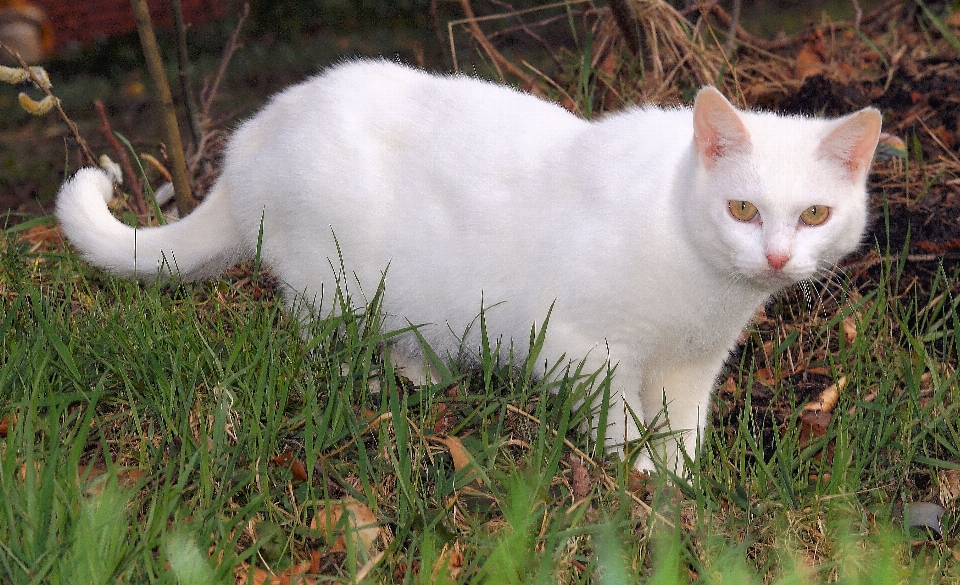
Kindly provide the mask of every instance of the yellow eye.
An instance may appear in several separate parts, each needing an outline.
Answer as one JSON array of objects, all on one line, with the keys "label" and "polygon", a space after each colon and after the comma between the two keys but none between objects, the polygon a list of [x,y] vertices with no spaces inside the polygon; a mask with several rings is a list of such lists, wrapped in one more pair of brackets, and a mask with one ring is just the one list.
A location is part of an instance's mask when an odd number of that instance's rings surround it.
[{"label": "yellow eye", "polygon": [[806,209],[800,216],[800,221],[809,226],[816,226],[821,224],[826,221],[830,214],[830,207],[823,205],[813,205]]},{"label": "yellow eye", "polygon": [[739,221],[749,222],[758,216],[758,211],[755,205],[747,201],[729,200],[728,205],[729,209],[732,216]]}]

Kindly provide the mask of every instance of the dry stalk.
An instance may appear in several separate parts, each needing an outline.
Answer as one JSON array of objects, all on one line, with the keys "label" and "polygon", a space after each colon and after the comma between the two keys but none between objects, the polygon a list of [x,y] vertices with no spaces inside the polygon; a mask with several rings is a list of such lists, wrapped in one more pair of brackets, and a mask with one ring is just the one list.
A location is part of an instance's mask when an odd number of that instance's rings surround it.
[{"label": "dry stalk", "polygon": [[121,166],[127,178],[129,186],[134,195],[138,209],[136,210],[138,214],[146,215],[147,211],[147,206],[138,178],[133,169],[126,151],[119,143],[115,137],[106,114],[104,103],[97,98],[94,102],[95,108],[100,118],[102,126],[101,129],[103,134],[114,150],[120,161]]},{"label": "dry stalk", "polygon": [[146,0],[131,0],[138,31],[149,71],[161,110],[161,120],[171,160],[174,190],[177,209],[180,217],[185,217],[196,206],[192,196],[182,143],[175,109],[153,28]]},{"label": "dry stalk", "polygon": [[186,30],[180,0],[169,0],[174,19],[177,43],[178,67],[178,73],[189,125],[195,146],[199,143],[201,135],[199,116],[195,99],[191,90],[191,82],[189,60],[187,51]]},{"label": "dry stalk", "polygon": [[[465,16],[462,20],[450,22],[451,48],[453,48],[452,35],[452,26],[456,24],[467,24],[473,36],[494,64],[502,80],[507,80],[502,70],[505,70],[522,81],[525,88],[534,90],[536,86],[535,79],[528,75],[507,59],[497,50],[483,32],[479,25],[469,0],[459,0]],[[456,67],[456,59],[454,54],[454,61]]]},{"label": "dry stalk", "polygon": [[205,81],[204,85],[200,92],[201,108],[199,119],[199,124],[201,131],[200,136],[195,146],[195,150],[189,161],[189,169],[193,173],[204,158],[208,146],[215,132],[212,127],[210,112],[228,65],[236,51],[240,48],[239,35],[250,11],[249,3],[245,3],[240,11],[238,20],[223,51],[217,71],[212,81]]},{"label": "dry stalk", "polygon": [[636,33],[634,25],[634,17],[628,0],[609,0],[609,5],[615,21],[630,51],[636,56],[641,55],[642,51],[640,40]]}]

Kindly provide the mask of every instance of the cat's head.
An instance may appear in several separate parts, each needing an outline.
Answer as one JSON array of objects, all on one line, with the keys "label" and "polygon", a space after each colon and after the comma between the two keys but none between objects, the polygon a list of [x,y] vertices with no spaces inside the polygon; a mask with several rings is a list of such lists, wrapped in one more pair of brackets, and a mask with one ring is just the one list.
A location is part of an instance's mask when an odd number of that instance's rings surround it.
[{"label": "cat's head", "polygon": [[690,227],[711,264],[734,277],[745,277],[760,288],[773,290],[812,277],[858,247],[866,224],[867,210],[866,180],[881,128],[881,114],[869,107],[841,119],[827,120],[738,111],[713,87],[701,89],[693,107],[695,170],[693,193],[697,209]]}]

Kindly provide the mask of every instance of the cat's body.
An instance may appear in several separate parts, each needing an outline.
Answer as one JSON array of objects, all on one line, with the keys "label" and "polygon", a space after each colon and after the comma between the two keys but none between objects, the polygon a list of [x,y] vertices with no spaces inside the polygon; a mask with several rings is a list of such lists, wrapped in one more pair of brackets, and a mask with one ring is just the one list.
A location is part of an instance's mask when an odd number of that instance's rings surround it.
[{"label": "cat's body", "polygon": [[[476,349],[481,298],[489,333],[524,349],[533,323],[542,321],[554,303],[542,357],[548,361],[587,356],[587,370],[597,370],[609,359],[616,367],[606,440],[612,445],[639,436],[619,397],[642,419],[650,420],[667,402],[670,427],[681,431],[690,457],[704,428],[713,384],[732,345],[756,311],[782,286],[813,276],[856,247],[865,225],[865,179],[881,123],[876,110],[864,110],[838,122],[738,112],[713,89],[701,92],[694,109],[634,109],[590,123],[538,98],[467,77],[438,77],[382,61],[346,63],[276,96],[259,114],[238,128],[228,147],[223,174],[205,202],[189,217],[165,227],[134,230],[118,223],[103,205],[111,186],[104,172],[88,168],[64,185],[58,198],[58,215],[67,235],[90,262],[123,277],[154,278],[164,259],[187,279],[209,277],[256,252],[262,223],[262,260],[284,283],[290,305],[300,297],[329,311],[341,258],[356,300],[358,283],[371,296],[385,273],[386,329],[428,323],[419,331],[440,355],[460,355],[460,335],[471,328],[466,347]],[[828,206],[828,219],[809,226],[798,219],[813,206]],[[736,220],[730,201],[753,204],[760,210],[754,218]],[[416,357],[420,346],[411,334],[398,340],[394,352]],[[667,460],[676,463],[674,449],[666,446]],[[648,454],[637,465],[653,468]]]}]

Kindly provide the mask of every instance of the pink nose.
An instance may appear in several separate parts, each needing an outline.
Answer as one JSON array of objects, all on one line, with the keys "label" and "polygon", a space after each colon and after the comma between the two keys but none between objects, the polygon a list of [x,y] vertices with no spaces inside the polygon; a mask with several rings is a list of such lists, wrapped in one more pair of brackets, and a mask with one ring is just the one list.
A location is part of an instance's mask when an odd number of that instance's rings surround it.
[{"label": "pink nose", "polygon": [[775,270],[780,270],[790,259],[789,255],[782,254],[768,253],[766,256],[769,265]]}]

